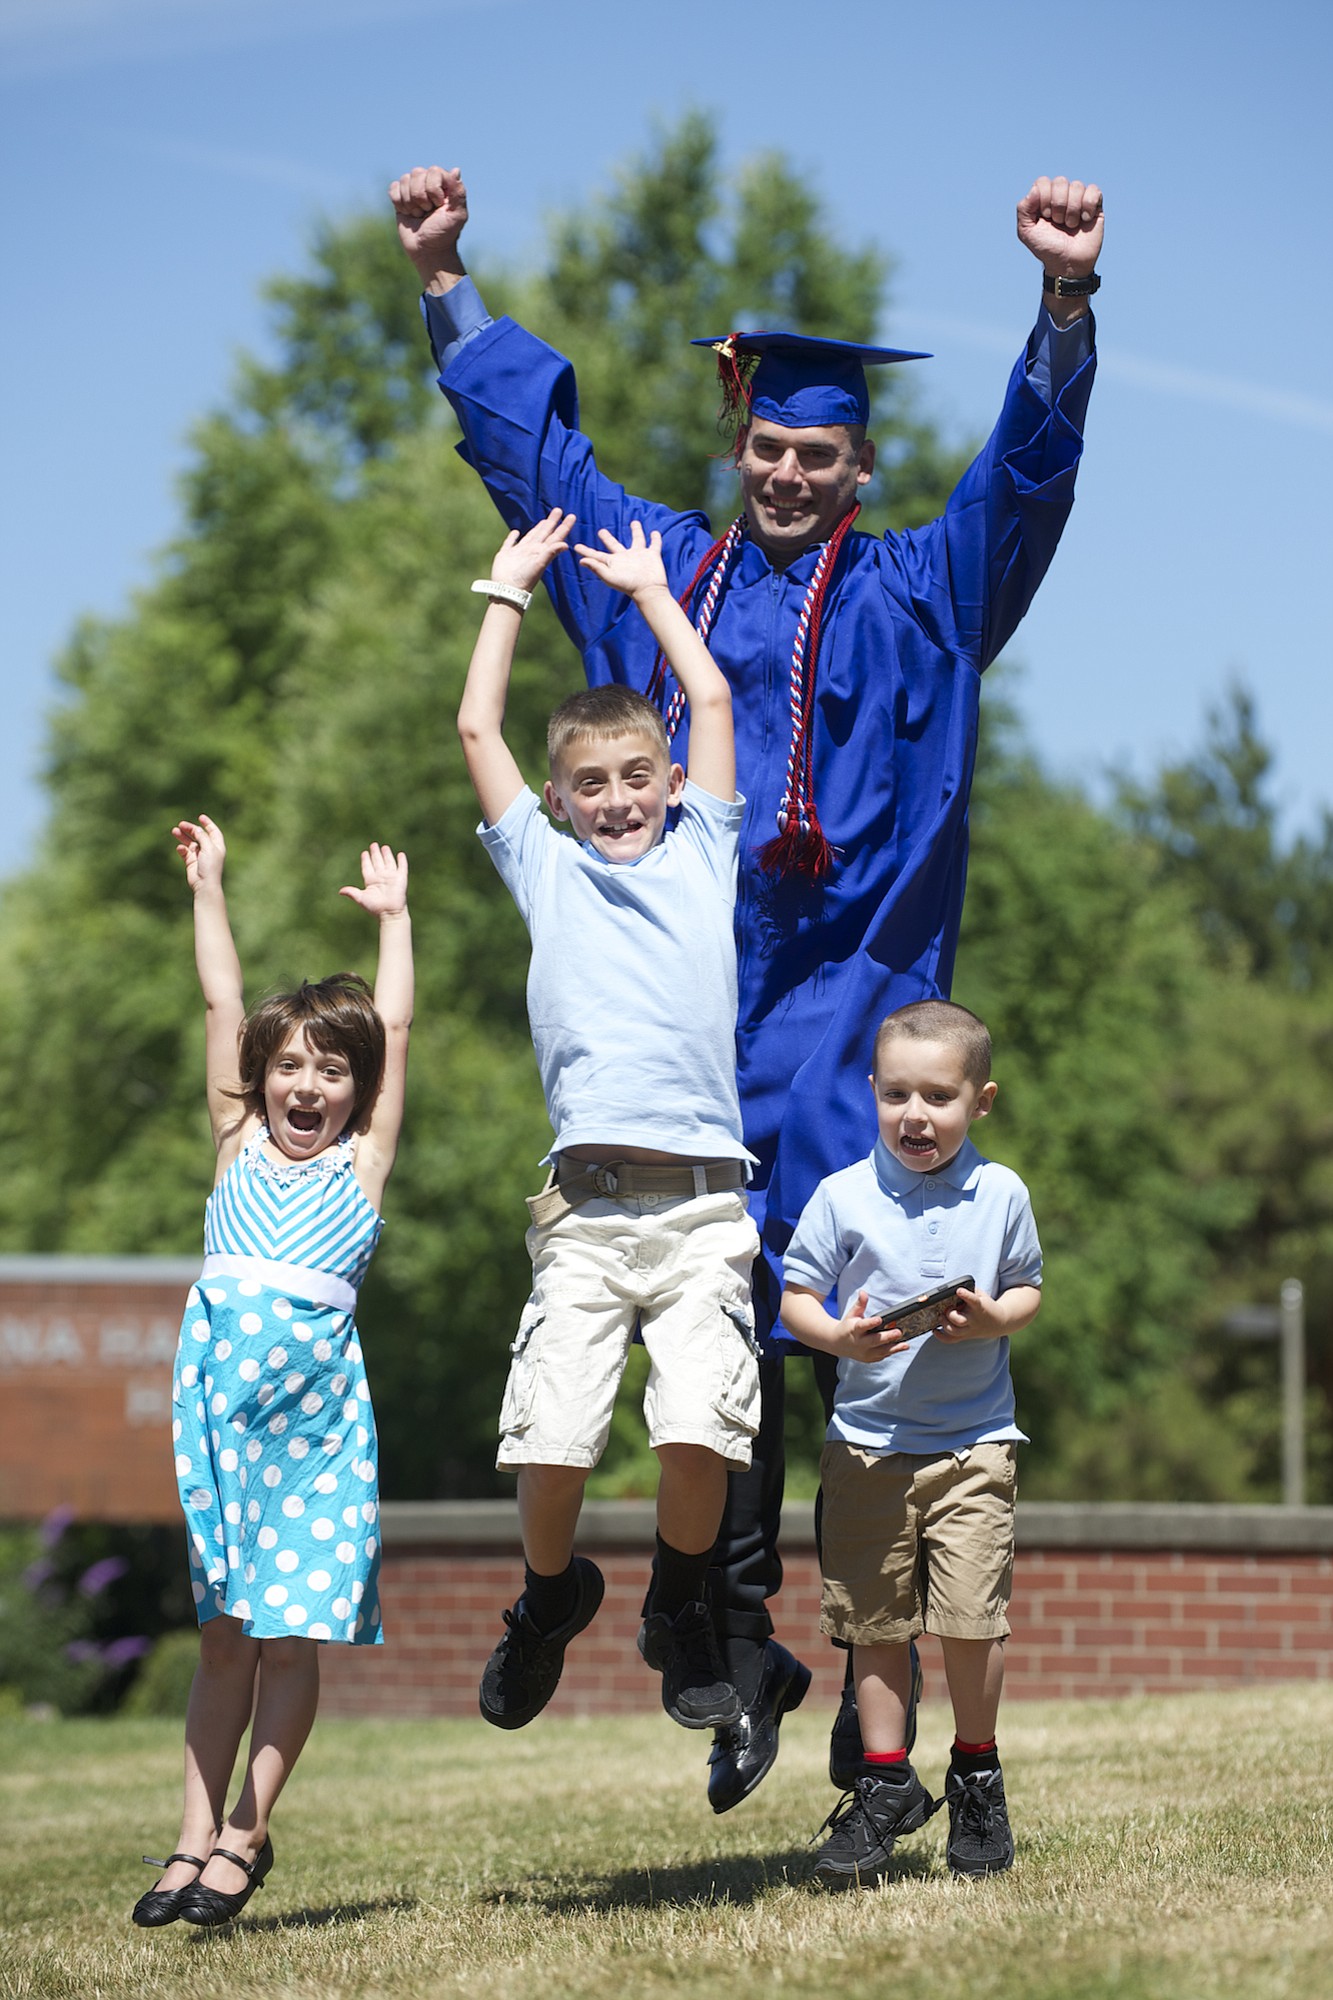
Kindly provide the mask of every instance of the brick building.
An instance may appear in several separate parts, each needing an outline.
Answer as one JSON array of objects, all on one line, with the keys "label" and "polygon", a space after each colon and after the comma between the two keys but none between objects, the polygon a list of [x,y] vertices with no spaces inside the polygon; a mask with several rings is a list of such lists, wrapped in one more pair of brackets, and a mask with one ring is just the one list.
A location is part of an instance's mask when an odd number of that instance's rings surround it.
[{"label": "brick building", "polygon": [[[1333,1508],[1020,1504],[1007,1698],[1105,1696],[1333,1675]],[[33,1520],[64,1504],[82,1517],[124,1523],[179,1522],[170,1443],[170,1372],[184,1295],[199,1266],[192,1259],[0,1257],[0,1520]],[[334,1714],[473,1715],[479,1671],[500,1632],[500,1612],[522,1584],[515,1506],[499,1501],[386,1504],[382,1586],[387,1644],[375,1649],[324,1649],[324,1710]],[[568,1713],[652,1709],[658,1685],[638,1659],[634,1643],[654,1532],[651,1505],[604,1501],[586,1506],[579,1546],[604,1568],[608,1586],[604,1610],[573,1650],[553,1710]],[[817,1636],[818,1577],[810,1504],[791,1503],[784,1518],[785,1585],[775,1612],[780,1636],[816,1667],[815,1699],[831,1707],[841,1678],[839,1657]],[[922,1647],[928,1676],[942,1672],[933,1641]]]},{"label": "brick building", "polygon": [[186,1290],[199,1271],[199,1259],[0,1256],[0,1520],[36,1520],[58,1505],[70,1504],[82,1518],[128,1523],[173,1522],[180,1520],[170,1448],[171,1367]]}]

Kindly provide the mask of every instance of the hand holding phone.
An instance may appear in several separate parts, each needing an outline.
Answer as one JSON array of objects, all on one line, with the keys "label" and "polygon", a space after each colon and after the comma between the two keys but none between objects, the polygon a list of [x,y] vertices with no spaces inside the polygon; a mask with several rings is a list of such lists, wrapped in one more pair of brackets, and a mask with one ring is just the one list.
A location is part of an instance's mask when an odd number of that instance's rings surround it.
[{"label": "hand holding phone", "polygon": [[898,1329],[905,1340],[933,1331],[943,1323],[947,1314],[954,1307],[959,1289],[974,1290],[975,1279],[970,1274],[957,1278],[934,1290],[917,1295],[885,1310],[877,1316],[880,1330],[891,1327]]}]

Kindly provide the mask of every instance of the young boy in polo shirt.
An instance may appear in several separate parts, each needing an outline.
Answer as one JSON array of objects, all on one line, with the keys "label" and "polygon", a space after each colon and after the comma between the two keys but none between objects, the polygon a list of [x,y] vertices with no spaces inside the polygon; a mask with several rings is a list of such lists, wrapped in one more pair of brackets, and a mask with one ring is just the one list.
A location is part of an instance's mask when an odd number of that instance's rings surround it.
[{"label": "young boy in polo shirt", "polygon": [[[955,1874],[981,1875],[1011,1867],[1014,1853],[995,1738],[1012,1571],[1017,1429],[1008,1359],[1009,1336],[1032,1322],[1040,1305],[1041,1254],[1026,1189],[1014,1173],[978,1154],[967,1133],[994,1101],[989,1033],[975,1015],[947,1001],[923,1001],[891,1013],[877,1031],[872,1078],[880,1136],[870,1158],[825,1179],[806,1206],[785,1257],[782,1321],[803,1343],[840,1356],[837,1394],[822,1461],[822,1630],[851,1646],[864,1761],[849,1797],[830,1819],[815,1873],[827,1886],[869,1885],[885,1871],[895,1839],[921,1828],[937,1807],[912,1768],[905,1748],[910,1692],[910,1643],[926,1629],[939,1635],[957,1730],[944,1794],[951,1822],[946,1857]],[[967,1278],[933,1328],[908,1339],[884,1316],[889,1308]],[[823,1304],[836,1293],[837,1317]]]},{"label": "young boy in polo shirt", "polygon": [[496,1727],[519,1728],[540,1712],[556,1690],[568,1642],[592,1621],[604,1593],[601,1572],[572,1548],[584,1486],[605,1445],[628,1346],[637,1325],[651,1358],[644,1410],[659,1465],[657,1574],[638,1645],[660,1675],[666,1713],[688,1729],[728,1726],[741,1712],[705,1607],[705,1580],[725,1501],[729,1466],[747,1466],[760,1409],[748,1276],[758,1243],[744,1193],[751,1158],[742,1141],[734,1055],[737,979],[733,918],[742,801],[737,798],[729,686],[667,586],[657,532],[647,541],[637,521],[626,545],[604,530],[601,549],[577,547],[583,565],[638,606],[690,705],[688,774],[672,761],[662,714],[644,697],[617,685],[583,690],[558,707],[548,729],[547,807],[576,837],[562,835],[542,813],[503,737],[504,710],[518,629],[531,590],[565,546],[575,518],[556,509],[522,537],[511,532],[478,590],[489,597],[457,720],[468,769],[485,818],[478,831],[531,932],[528,1014],[554,1136],[549,1186],[530,1201],[533,1292],[520,1322],[501,1414],[498,1466],[517,1469],[526,1584],[481,1680],[480,1710]]}]

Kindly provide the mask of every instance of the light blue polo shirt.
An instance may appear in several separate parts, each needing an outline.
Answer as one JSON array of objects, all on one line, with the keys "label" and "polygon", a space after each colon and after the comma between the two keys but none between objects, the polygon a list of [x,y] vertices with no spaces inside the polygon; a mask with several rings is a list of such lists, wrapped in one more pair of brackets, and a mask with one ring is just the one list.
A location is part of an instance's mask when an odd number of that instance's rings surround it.
[{"label": "light blue polo shirt", "polygon": [[634,862],[616,863],[551,826],[531,789],[523,789],[496,825],[481,824],[478,833],[523,916],[533,943],[527,989],[529,1021],[554,1138],[553,1154],[573,1145],[642,1146],[690,1158],[753,1160],[743,1142],[736,1076],[737,961],[733,927],[739,833],[746,802],[721,800],[686,781],[677,825]]},{"label": "light blue polo shirt", "polygon": [[[1017,1285],[1041,1285],[1041,1252],[1026,1187],[1010,1169],[983,1158],[969,1140],[948,1165],[923,1174],[900,1164],[879,1140],[868,1158],[823,1180],[806,1206],[784,1258],[785,1282],[817,1292],[839,1316],[864,1288],[872,1313],[968,1274],[991,1297]],[[915,1338],[903,1352],[871,1364],[840,1358],[835,1408],[826,1436],[870,1451],[936,1454],[994,1441],[1027,1441],[1015,1424],[1008,1338],[945,1343],[928,1334]]]}]

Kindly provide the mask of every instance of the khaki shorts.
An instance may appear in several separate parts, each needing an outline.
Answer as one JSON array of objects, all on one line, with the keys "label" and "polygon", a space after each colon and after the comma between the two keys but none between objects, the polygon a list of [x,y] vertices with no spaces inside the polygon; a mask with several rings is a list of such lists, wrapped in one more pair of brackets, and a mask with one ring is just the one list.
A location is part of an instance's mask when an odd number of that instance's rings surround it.
[{"label": "khaki shorts", "polygon": [[976,1444],[965,1452],[935,1456],[898,1453],[874,1455],[839,1441],[827,1442],[820,1461],[823,1492],[821,1631],[850,1645],[901,1644],[926,1632],[964,1639],[1006,1638],[1010,1630],[1007,1615],[1012,1586],[1014,1508],[1016,1497],[1016,1449],[1012,1443]]},{"label": "khaki shorts", "polygon": [[638,1326],[651,1361],[643,1405],[650,1443],[703,1445],[736,1466],[748,1467],[759,1420],[758,1352],[750,1302],[750,1270],[759,1241],[743,1194],[729,1192],[686,1197],[598,1198],[526,1236],[533,1265],[533,1292],[520,1320],[500,1417],[499,1468],[531,1463],[593,1467],[602,1455],[631,1338]]}]

